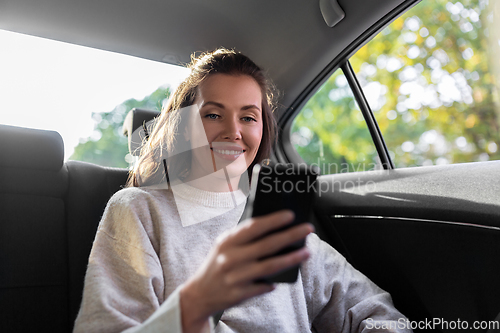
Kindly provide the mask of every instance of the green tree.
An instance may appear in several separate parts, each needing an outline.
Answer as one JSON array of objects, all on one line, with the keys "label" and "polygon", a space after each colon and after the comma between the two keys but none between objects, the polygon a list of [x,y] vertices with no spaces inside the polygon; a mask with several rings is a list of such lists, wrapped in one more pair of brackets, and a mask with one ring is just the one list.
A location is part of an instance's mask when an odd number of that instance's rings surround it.
[{"label": "green tree", "polygon": [[[494,23],[492,5],[482,0],[464,0],[452,3],[446,0],[423,1],[396,20],[356,53],[350,60],[374,112],[396,166],[402,167],[407,166],[466,162],[493,159],[500,159],[500,144],[498,92],[498,78],[491,74],[498,63],[498,47],[496,39],[492,39],[490,31]],[[323,147],[325,161],[331,162],[372,163],[376,157],[372,152],[373,142],[368,138],[365,124],[359,121],[359,110],[352,102],[352,97],[345,93],[346,80],[339,69],[307,104],[295,122],[291,132],[297,137],[294,143],[302,157],[309,162],[316,162],[319,142]],[[327,113],[332,114],[330,123],[323,120]],[[309,140],[304,140],[302,133],[309,133]]]},{"label": "green tree", "polygon": [[352,94],[347,82],[341,70],[337,70],[334,74],[307,103],[292,125],[292,135],[291,139],[300,155],[306,162],[320,165],[323,173],[334,173],[354,171],[363,171],[367,169],[372,169],[377,162],[377,154],[365,122]]},{"label": "green tree", "polygon": [[93,135],[91,137],[81,140],[81,143],[76,147],[74,152],[70,159],[88,162],[104,166],[108,166],[125,168],[129,167],[129,161],[131,157],[129,154],[127,137],[123,136],[123,122],[128,112],[134,108],[141,108],[153,110],[161,110],[162,102],[168,98],[170,91],[168,87],[160,87],[150,95],[139,101],[135,99],[129,99],[117,106],[110,112],[98,113],[93,113],[92,117],[96,123]]}]

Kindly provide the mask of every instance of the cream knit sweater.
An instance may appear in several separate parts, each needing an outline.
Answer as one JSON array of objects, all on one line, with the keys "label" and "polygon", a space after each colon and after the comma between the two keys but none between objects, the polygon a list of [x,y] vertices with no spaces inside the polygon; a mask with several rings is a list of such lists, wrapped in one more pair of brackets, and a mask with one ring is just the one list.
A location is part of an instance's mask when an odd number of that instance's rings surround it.
[{"label": "cream knit sweater", "polygon": [[[226,230],[235,227],[243,211],[246,198],[241,192],[214,193],[200,190],[184,185],[172,190],[144,188],[129,188],[119,191],[110,199],[98,229],[89,261],[82,304],[73,332],[182,332],[178,287],[193,274],[201,264],[218,236]],[[307,238],[306,244],[312,256],[302,265],[297,283],[291,284],[281,284],[272,292],[256,297],[225,311],[216,329],[217,332],[367,332],[376,326],[393,327],[397,329],[383,331],[410,332],[401,327],[404,318],[392,305],[390,296],[347,263],[339,253],[312,233]],[[192,212],[196,218],[189,220],[187,212]]]}]

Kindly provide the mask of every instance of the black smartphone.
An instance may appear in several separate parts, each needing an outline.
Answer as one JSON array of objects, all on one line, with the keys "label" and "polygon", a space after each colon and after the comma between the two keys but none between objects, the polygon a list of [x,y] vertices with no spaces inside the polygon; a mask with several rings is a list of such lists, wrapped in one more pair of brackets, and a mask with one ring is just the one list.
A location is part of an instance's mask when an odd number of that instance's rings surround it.
[{"label": "black smartphone", "polygon": [[[314,196],[316,189],[316,179],[319,174],[319,168],[309,166],[305,164],[290,164],[270,163],[272,164],[255,165],[252,172],[251,187],[246,209],[246,218],[260,216],[284,209],[288,209],[293,211],[295,215],[294,221],[283,228],[273,231],[273,233],[281,231],[296,225],[310,221]],[[280,282],[292,283],[296,281],[300,265],[296,266],[272,276],[256,281],[269,283]],[[300,240],[276,253],[272,256],[284,254],[297,250],[304,246],[305,240]]]}]

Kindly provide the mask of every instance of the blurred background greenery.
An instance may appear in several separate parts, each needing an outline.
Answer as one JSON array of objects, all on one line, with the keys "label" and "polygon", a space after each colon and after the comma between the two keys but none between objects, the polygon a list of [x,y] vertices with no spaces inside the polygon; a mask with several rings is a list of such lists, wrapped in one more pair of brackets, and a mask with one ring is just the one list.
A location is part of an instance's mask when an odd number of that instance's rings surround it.
[{"label": "blurred background greenery", "polygon": [[[478,0],[464,0],[452,2],[444,0],[422,1],[404,15],[393,22],[355,54],[350,61],[376,118],[396,167],[404,167],[492,160],[500,159],[500,101],[499,97],[500,37],[500,3],[496,1]],[[305,162],[321,164],[323,173],[371,170],[377,167],[378,157],[365,123],[342,71],[338,69],[308,102],[296,118],[291,130],[292,142]]]},{"label": "blurred background greenery", "polygon": [[93,113],[92,117],[95,122],[95,128],[91,137],[80,140],[70,160],[75,160],[84,161],[104,166],[127,168],[135,160],[129,153],[128,144],[128,140],[123,133],[123,122],[128,112],[134,108],[142,108],[152,110],[161,110],[163,103],[167,100],[170,93],[169,87],[160,87],[150,95],[146,96],[143,100],[129,99],[114,108],[112,111],[103,113]]}]

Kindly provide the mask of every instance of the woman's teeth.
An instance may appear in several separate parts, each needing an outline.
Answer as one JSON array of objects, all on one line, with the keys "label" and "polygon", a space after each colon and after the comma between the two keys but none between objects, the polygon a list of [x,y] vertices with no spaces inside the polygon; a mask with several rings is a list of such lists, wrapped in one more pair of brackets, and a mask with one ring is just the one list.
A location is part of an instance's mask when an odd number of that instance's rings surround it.
[{"label": "woman's teeth", "polygon": [[243,153],[243,151],[230,150],[226,150],[212,149],[216,152],[221,154],[230,155],[235,155]]}]

